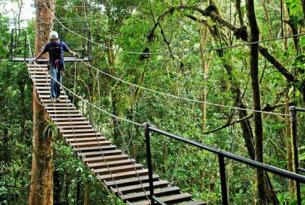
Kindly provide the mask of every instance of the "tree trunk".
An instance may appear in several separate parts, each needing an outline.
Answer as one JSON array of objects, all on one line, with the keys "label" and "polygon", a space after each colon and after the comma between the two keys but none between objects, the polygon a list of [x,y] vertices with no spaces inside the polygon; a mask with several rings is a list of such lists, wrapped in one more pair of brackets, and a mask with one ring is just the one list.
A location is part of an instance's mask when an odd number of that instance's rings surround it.
[{"label": "tree trunk", "polygon": [[[205,50],[208,39],[208,28],[204,26],[204,27],[202,26],[200,30],[200,49],[201,65],[204,77],[203,82],[204,80],[204,88],[201,95],[201,101],[202,101],[206,102],[207,100],[208,91],[207,87],[208,75],[208,63],[204,52],[204,48]],[[206,111],[207,107],[205,103],[201,103],[200,106],[202,114],[202,131],[204,131],[206,126]]]},{"label": "tree trunk", "polygon": [[[240,122],[244,140],[245,140],[245,144],[247,148],[248,154],[253,161],[255,158],[255,149],[253,133],[250,121],[251,120],[247,119]],[[233,69],[230,65],[226,64],[223,66],[225,67],[228,74],[231,85],[231,90],[232,92],[235,96],[235,105],[242,108],[247,108],[242,99],[242,93],[240,88],[234,80],[232,72]],[[280,204],[273,189],[273,187],[269,177],[267,173],[265,173],[265,179],[266,193],[268,200],[268,202],[272,202],[274,205],[278,205]],[[248,114],[246,110],[238,110],[239,119],[242,119],[248,116]]]},{"label": "tree trunk", "polygon": [[[258,58],[259,56],[258,43],[256,44],[252,44],[251,47],[250,65],[251,71],[252,88],[253,94],[253,102],[255,110],[261,110],[260,89],[259,85],[258,66]],[[263,162],[263,136],[262,117],[261,113],[255,111],[254,115],[255,129],[255,136],[256,148],[255,159],[260,162]],[[259,39],[259,30],[256,19],[254,1],[252,0],[247,0],[246,3],[248,20],[249,20],[251,38],[250,36],[250,42],[257,42]],[[258,204],[266,204],[264,172],[260,169],[257,169],[256,176],[257,180]]]},{"label": "tree trunk", "polygon": [[243,26],[244,24],[243,17],[241,9],[241,0],[236,0],[236,4],[235,4],[238,15],[239,20],[240,24],[240,26]]},{"label": "tree trunk", "polygon": [[69,196],[70,184],[69,175],[68,177],[67,173],[65,173],[64,181],[65,183],[65,191],[64,200],[65,198],[64,203],[65,205],[69,205]]},{"label": "tree trunk", "polygon": [[85,183],[83,187],[83,205],[89,205],[89,199],[90,187],[88,183]]},{"label": "tree trunk", "polygon": [[268,25],[269,33],[272,34],[272,25],[271,23],[269,14],[268,9],[266,4],[267,4],[266,0],[262,0],[262,4],[266,20],[266,21]]},{"label": "tree trunk", "polygon": [[[33,143],[32,152],[32,163],[31,182],[29,200],[29,205],[53,205],[53,147],[52,137],[49,133],[49,136],[43,137],[43,133],[46,125],[46,120],[47,116],[45,112],[43,107],[38,100],[38,95],[34,87],[33,90],[33,134],[32,145]],[[53,17],[52,15],[45,6],[48,6],[51,11],[55,10],[55,0],[36,0],[36,37],[35,52],[36,54],[41,50],[43,45],[48,41],[48,36],[50,32],[53,27]]]},{"label": "tree trunk", "polygon": [[53,175],[54,179],[54,205],[59,205],[61,204],[61,200],[59,199],[61,199],[62,185],[60,177],[59,171],[54,170],[54,177]]},{"label": "tree trunk", "polygon": [[[293,159],[293,140],[290,124],[291,126],[290,117],[291,116],[286,116],[285,119],[285,125],[287,125],[285,128],[285,132],[286,142],[287,158],[287,170],[293,172],[294,172]],[[295,193],[295,183],[293,180],[289,180],[289,191],[292,195],[293,194]],[[286,95],[285,104],[285,113],[289,113],[289,98],[287,93]]]},{"label": "tree trunk", "polygon": [[[114,117],[112,117],[113,125],[113,131],[114,143],[119,146],[122,142],[122,137],[120,133],[120,121]],[[112,88],[111,87],[111,91],[112,109],[112,114],[116,116],[118,116],[118,102],[119,104],[118,96],[116,92],[116,89]],[[113,49],[108,49],[108,59],[109,73],[114,76],[115,54],[113,50]],[[109,48],[112,48],[113,46],[112,40],[109,40],[108,45]],[[115,86],[115,82],[113,80],[111,84],[112,87]]]},{"label": "tree trunk", "polygon": [[76,205],[81,205],[81,191],[82,185],[80,179],[79,173],[78,172],[76,187]]},{"label": "tree trunk", "polygon": [[304,20],[305,22],[305,0],[301,0],[302,7]]}]

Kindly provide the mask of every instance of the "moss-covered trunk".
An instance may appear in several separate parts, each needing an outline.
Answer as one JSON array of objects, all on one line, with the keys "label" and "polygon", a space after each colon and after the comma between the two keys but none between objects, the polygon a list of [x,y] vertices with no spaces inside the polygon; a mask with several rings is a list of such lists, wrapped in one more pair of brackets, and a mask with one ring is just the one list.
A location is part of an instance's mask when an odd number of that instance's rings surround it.
[{"label": "moss-covered trunk", "polygon": [[[30,188],[29,205],[53,205],[53,172],[54,168],[53,161],[53,143],[51,135],[43,136],[43,133],[46,127],[47,123],[47,116],[43,107],[39,101],[38,94],[33,87],[33,118],[32,161],[31,184]],[[48,41],[48,36],[53,27],[53,16],[49,10],[54,11],[55,9],[55,0],[36,0],[36,37],[35,52],[36,54],[41,50],[43,45]]]}]

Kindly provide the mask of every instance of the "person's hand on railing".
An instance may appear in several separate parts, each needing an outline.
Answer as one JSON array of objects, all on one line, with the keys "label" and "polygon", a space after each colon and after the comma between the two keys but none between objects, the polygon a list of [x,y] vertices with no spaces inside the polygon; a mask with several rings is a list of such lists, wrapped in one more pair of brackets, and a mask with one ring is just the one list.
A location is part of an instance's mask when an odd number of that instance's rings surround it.
[{"label": "person's hand on railing", "polygon": [[36,61],[37,63],[37,58],[35,56],[34,58],[30,58],[29,61],[29,63],[34,64]]},{"label": "person's hand on railing", "polygon": [[73,54],[73,57],[78,58],[80,58],[79,54],[78,54],[75,52],[71,53]]}]

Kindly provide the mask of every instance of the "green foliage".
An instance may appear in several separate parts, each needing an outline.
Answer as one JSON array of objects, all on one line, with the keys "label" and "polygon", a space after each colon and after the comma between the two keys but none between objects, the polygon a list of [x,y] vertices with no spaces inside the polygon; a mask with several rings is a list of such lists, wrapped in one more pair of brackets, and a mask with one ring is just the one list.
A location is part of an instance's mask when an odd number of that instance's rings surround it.
[{"label": "green foliage", "polygon": [[[104,0],[100,1],[64,0],[57,0],[56,15],[69,28],[83,35],[79,30],[83,27],[89,27],[93,41],[103,45],[93,44],[93,60],[91,64],[106,72],[132,83],[163,92],[196,100],[202,100],[207,91],[207,102],[229,106],[238,106],[236,88],[240,88],[243,104],[249,108],[253,108],[251,84],[249,72],[249,50],[247,46],[214,51],[208,48],[223,47],[245,43],[233,37],[233,32],[211,19],[189,11],[176,11],[165,17],[156,28],[152,42],[148,38],[148,34],[154,26],[159,16],[172,7],[177,6],[182,2],[189,6],[197,6],[202,9],[208,7],[208,1],[180,1]],[[200,104],[164,96],[137,88],[112,79],[78,62],[76,72],[73,65],[67,63],[64,82],[67,87],[72,89],[81,96],[108,112],[139,123],[149,122],[155,126],[166,130],[242,156],[249,157],[243,136],[243,130],[239,124],[205,135],[204,132],[223,126],[232,115],[232,121],[240,119],[237,110],[219,106],[207,105],[206,127],[202,126],[202,108]],[[0,159],[0,202],[5,200],[10,204],[26,204],[30,179],[32,122],[31,115],[31,97],[32,87],[24,65],[1,60],[0,65]],[[213,155],[155,134],[152,139],[152,150],[156,172],[196,198],[214,204],[219,204],[221,197],[217,158]],[[262,44],[289,71],[300,81],[291,83],[260,55],[259,69],[262,105],[279,105],[275,112],[286,113],[285,103],[293,103],[304,106],[302,93],[296,90],[302,90],[305,82],[304,70],[305,56],[295,50],[292,40],[273,41]],[[90,204],[123,204],[101,187],[100,183],[56,132],[56,126],[50,122],[45,131],[52,130],[55,136],[55,171],[59,180],[56,188],[60,188],[61,202],[65,204],[81,204],[87,186],[91,187],[89,192]],[[140,162],[146,165],[145,143],[142,129],[124,122],[114,123],[114,119],[75,98],[75,104],[83,113],[106,138],[119,141],[118,145],[124,152],[129,153]],[[286,169],[289,144],[289,122],[284,116],[263,114],[265,162]],[[255,170],[227,159],[227,174],[231,204],[252,204],[255,200]],[[262,40],[276,38],[281,30],[279,1],[266,1],[255,5]],[[289,22],[304,32],[301,0],[285,0],[289,13]],[[277,176],[270,176],[281,204],[295,204],[293,194],[287,190],[288,182]],[[9,25],[7,17],[0,15],[0,58],[9,59]],[[235,0],[226,2],[218,0],[215,3],[224,19],[239,28],[238,15],[234,7]],[[205,26],[188,18],[185,15],[193,15],[209,24],[207,45],[200,54],[200,29]],[[305,164],[304,146],[304,125],[300,123],[300,163]],[[64,29],[64,39],[74,50],[73,44],[83,40]],[[35,35],[34,23],[30,22],[27,29],[33,47]],[[146,60],[141,60],[140,53],[149,48],[150,54]],[[305,48],[305,38],[300,36],[299,43],[302,52]],[[241,11],[247,26],[245,5],[242,4]],[[253,117],[248,125],[254,133]],[[61,31],[60,25],[55,21],[55,29]],[[24,130],[20,127],[22,121],[26,121]],[[207,65],[208,73],[204,73],[203,65]],[[303,121],[304,116],[299,115],[299,122]],[[24,105],[20,104],[24,93]],[[228,66],[232,69],[229,75]],[[110,60],[112,53],[115,58]],[[246,113],[251,116],[252,111]],[[270,22],[266,21],[268,15]]]},{"label": "green foliage", "polygon": [[294,25],[304,24],[304,20],[303,15],[299,15],[303,13],[302,8],[302,1],[294,0],[287,0],[285,1],[288,7],[290,15],[290,19],[291,23],[296,24]]}]

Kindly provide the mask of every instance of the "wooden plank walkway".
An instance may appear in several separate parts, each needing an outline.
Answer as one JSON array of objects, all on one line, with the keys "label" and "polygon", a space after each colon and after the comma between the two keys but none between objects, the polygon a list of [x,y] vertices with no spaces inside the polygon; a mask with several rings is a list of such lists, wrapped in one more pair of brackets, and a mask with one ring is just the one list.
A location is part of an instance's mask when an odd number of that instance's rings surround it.
[{"label": "wooden plank walkway", "polygon": [[[149,196],[148,171],[143,165],[136,163],[136,160],[131,158],[125,154],[99,133],[81,113],[76,108],[71,102],[63,91],[60,98],[60,102],[56,103],[51,102],[49,97],[50,89],[50,77],[46,65],[36,65],[28,64],[28,71],[39,96],[39,100],[43,105],[51,120],[57,125],[60,132],[67,144],[71,146],[77,154],[87,166],[96,176],[103,183],[117,196],[128,204],[135,205],[149,205],[148,196]],[[160,179],[158,175],[154,175],[154,183],[155,195],[161,199],[165,204],[196,205],[202,205],[206,202],[192,200],[192,196],[186,193],[182,193],[178,187],[171,185],[168,181]]]}]

